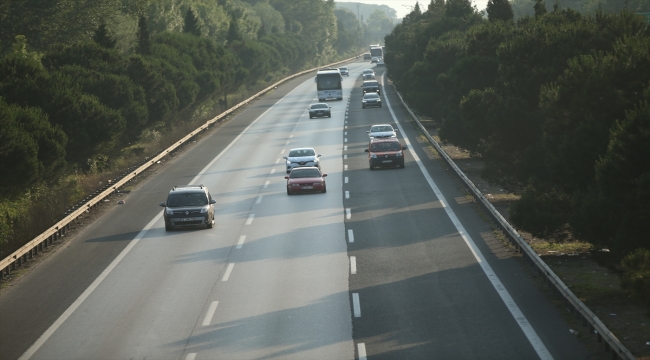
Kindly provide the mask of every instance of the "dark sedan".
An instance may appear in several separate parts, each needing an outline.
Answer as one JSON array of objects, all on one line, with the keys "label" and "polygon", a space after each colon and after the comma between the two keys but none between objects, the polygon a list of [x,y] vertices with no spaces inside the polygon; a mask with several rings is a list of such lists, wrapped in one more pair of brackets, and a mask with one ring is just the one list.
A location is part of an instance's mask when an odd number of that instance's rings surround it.
[{"label": "dark sedan", "polygon": [[324,178],[328,175],[322,173],[317,167],[302,167],[300,168],[294,168],[286,178],[287,180],[287,194],[290,195],[307,192],[315,192],[326,193],[326,184]]},{"label": "dark sedan", "polygon": [[330,117],[331,119],[331,107],[324,103],[314,103],[316,104],[311,104],[308,108],[310,118],[319,117]]}]

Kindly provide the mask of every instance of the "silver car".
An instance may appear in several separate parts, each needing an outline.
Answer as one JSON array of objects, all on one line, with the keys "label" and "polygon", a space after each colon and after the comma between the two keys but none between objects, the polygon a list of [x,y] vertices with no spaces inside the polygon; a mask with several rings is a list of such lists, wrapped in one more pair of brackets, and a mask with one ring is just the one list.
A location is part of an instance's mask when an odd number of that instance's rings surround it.
[{"label": "silver car", "polygon": [[320,163],[319,158],[323,155],[317,154],[313,148],[297,148],[290,150],[288,156],[283,157],[286,161],[286,172],[290,173],[293,168],[300,167],[316,167],[320,169]]},{"label": "silver car", "polygon": [[349,76],[349,69],[346,67],[340,67],[338,68],[341,74],[341,75],[348,76]]},{"label": "silver car", "polygon": [[378,125],[373,125],[368,132],[370,139],[385,138],[395,138],[396,136],[397,129],[395,129],[389,124],[376,124]]}]

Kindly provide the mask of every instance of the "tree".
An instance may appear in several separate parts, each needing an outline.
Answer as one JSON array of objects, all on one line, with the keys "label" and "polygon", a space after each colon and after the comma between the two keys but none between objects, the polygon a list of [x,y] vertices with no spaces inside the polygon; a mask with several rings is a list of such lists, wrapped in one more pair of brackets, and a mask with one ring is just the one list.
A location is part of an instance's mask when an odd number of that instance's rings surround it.
[{"label": "tree", "polygon": [[534,9],[535,17],[538,17],[542,16],[547,13],[546,4],[545,6],[545,1],[541,0],[535,0]]},{"label": "tree", "polygon": [[239,41],[242,39],[239,26],[238,21],[234,16],[231,16],[227,36],[226,38],[228,45],[233,45],[235,41]]},{"label": "tree", "polygon": [[470,0],[448,0],[446,3],[446,16],[450,17],[463,18],[472,14],[475,12],[475,9],[473,8]]},{"label": "tree", "polygon": [[486,10],[488,14],[488,19],[493,22],[498,20],[505,21],[511,21],[514,17],[513,9],[508,0],[489,0],[487,4]]},{"label": "tree", "polygon": [[445,0],[431,0],[431,1],[428,6],[427,12],[425,13],[428,18],[436,20],[440,20],[444,15],[445,17],[445,11],[446,6],[445,4]]},{"label": "tree", "polygon": [[112,38],[109,33],[105,23],[102,23],[96,30],[94,34],[93,39],[96,43],[105,48],[114,49],[116,45],[116,39]]},{"label": "tree", "polygon": [[191,7],[189,7],[186,14],[184,21],[183,32],[191,34],[197,36],[201,36],[201,29],[199,24],[198,19],[195,15]]},{"label": "tree", "polygon": [[144,16],[140,16],[138,24],[137,41],[137,47],[136,52],[141,55],[150,55],[151,51],[151,37],[148,28],[147,20]]}]

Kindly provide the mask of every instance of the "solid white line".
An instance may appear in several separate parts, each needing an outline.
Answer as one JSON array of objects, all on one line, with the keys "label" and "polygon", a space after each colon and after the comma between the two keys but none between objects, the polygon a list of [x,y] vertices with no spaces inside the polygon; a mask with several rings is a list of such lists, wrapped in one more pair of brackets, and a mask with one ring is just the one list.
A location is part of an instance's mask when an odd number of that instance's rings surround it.
[{"label": "solid white line", "polygon": [[349,191],[345,191],[345,198],[348,199],[349,199],[350,196]]},{"label": "solid white line", "polygon": [[360,308],[359,295],[358,293],[354,293],[352,294],[353,302],[353,309],[354,317],[361,317],[361,312]]},{"label": "solid white line", "polygon": [[240,236],[240,237],[236,246],[236,249],[241,249],[244,243],[246,236],[247,235],[244,235]]},{"label": "solid white line", "polygon": [[350,274],[355,274],[357,273],[356,258],[355,256],[350,256]]},{"label": "solid white line", "polygon": [[254,214],[250,214],[245,223],[245,225],[251,225],[253,221],[255,215]]},{"label": "solid white line", "polygon": [[233,263],[229,263],[227,267],[226,271],[222,279],[223,282],[228,281],[228,280],[230,276],[232,271],[235,264]]},{"label": "solid white line", "polygon": [[358,344],[357,344],[359,360],[367,360],[367,355],[366,350],[365,343],[360,343]]},{"label": "solid white line", "polygon": [[270,183],[270,181],[266,181],[263,187],[264,188],[268,188],[268,186]]},{"label": "solid white line", "polygon": [[344,183],[346,183],[347,185],[348,181],[348,177],[344,177]]},{"label": "solid white line", "polygon": [[186,360],[195,360],[197,353],[189,353],[185,359]]},{"label": "solid white line", "polygon": [[353,231],[354,230],[350,229],[348,231],[348,241],[351,243],[355,242],[354,241],[354,236]]},{"label": "solid white line", "polygon": [[[458,218],[422,163],[415,151],[410,151],[429,185],[439,200],[446,213],[467,245],[491,283],[527,338],[541,360],[550,360],[554,359],[516,303],[491,267],[475,243]],[[385,96],[385,100],[392,117],[404,139],[405,143],[411,148],[410,143],[389,102],[388,96]]]},{"label": "solid white line", "polygon": [[53,334],[73,313],[90,295],[112,271],[133,248],[146,233],[162,216],[162,211],[150,221],[137,235],[108,266],[91,284],[43,334],[36,341],[18,360],[27,360],[36,353],[39,349]]},{"label": "solid white line", "polygon": [[263,196],[264,195],[259,195],[256,201],[256,204],[260,204],[262,200]]},{"label": "solid white line", "polygon": [[[77,299],[37,340],[18,360],[28,360],[51,336],[62,324],[85,300],[94,290],[110,273],[147,232],[162,216],[162,211],[152,219],[110,264],[98,277]],[[295,88],[288,93],[255,119],[213,159],[188,183],[193,185],[200,177],[204,175],[211,166],[219,159],[254,125],[264,116],[298,88]]]},{"label": "solid white line", "polygon": [[209,326],[211,322],[218,305],[219,301],[213,301],[210,306],[207,312],[203,321],[202,326]]},{"label": "solid white line", "polygon": [[346,219],[351,219],[351,210],[350,208],[346,208]]}]

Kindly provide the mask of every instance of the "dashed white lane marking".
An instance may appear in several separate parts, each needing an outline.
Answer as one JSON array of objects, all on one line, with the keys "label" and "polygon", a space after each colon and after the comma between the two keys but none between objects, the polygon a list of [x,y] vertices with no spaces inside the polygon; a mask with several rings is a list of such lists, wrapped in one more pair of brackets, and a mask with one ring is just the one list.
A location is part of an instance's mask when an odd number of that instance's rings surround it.
[{"label": "dashed white lane marking", "polygon": [[276,169],[272,169],[270,173],[270,174],[274,174],[276,171]]},{"label": "dashed white lane marking", "polygon": [[254,214],[250,214],[245,223],[245,225],[251,225],[253,221],[255,215]]},{"label": "dashed white lane marking", "polygon": [[347,142],[349,140],[346,138],[344,138],[344,142]]},{"label": "dashed white lane marking", "polygon": [[244,235],[240,236],[240,237],[236,246],[236,249],[241,249],[245,241],[246,236]]},{"label": "dashed white lane marking", "polygon": [[350,256],[350,274],[355,274],[357,273],[356,258],[355,256]]},{"label": "dashed white lane marking", "polygon": [[185,360],[195,360],[197,353],[190,353],[186,356]]},{"label": "dashed white lane marking", "polygon": [[344,159],[347,159],[347,155],[344,155]]},{"label": "dashed white lane marking", "polygon": [[285,145],[288,145],[290,142],[291,141],[287,141],[286,140]]},{"label": "dashed white lane marking", "polygon": [[285,151],[285,149],[282,149],[280,153],[280,155],[283,155]]},{"label": "dashed white lane marking", "polygon": [[348,122],[346,119],[345,123],[347,124]]},{"label": "dashed white lane marking", "polygon": [[235,264],[236,263],[229,263],[227,267],[226,271],[222,279],[223,282],[228,281],[229,277],[230,276],[232,271]]},{"label": "dashed white lane marking", "polygon": [[278,158],[275,163],[276,163],[276,164],[280,162],[281,158]]},{"label": "dashed white lane marking", "polygon": [[355,242],[354,241],[354,236],[353,231],[354,230],[350,229],[348,231],[348,241],[351,243]]},{"label": "dashed white lane marking", "polygon": [[366,350],[365,343],[359,343],[358,345],[357,343],[358,352],[358,356],[359,360],[367,360],[367,355]]},{"label": "dashed white lane marking", "polygon": [[263,188],[267,188],[270,183],[270,181],[266,181],[263,187]]},{"label": "dashed white lane marking", "polygon": [[359,295],[358,293],[354,293],[352,294],[353,302],[353,309],[354,317],[361,317],[361,312],[359,299]]},{"label": "dashed white lane marking", "polygon": [[345,131],[344,134],[345,135],[347,136],[347,131]]},{"label": "dashed white lane marking", "polygon": [[346,125],[345,124],[344,129],[348,129],[348,126]]},{"label": "dashed white lane marking", "polygon": [[350,196],[349,191],[345,191],[345,198],[348,199],[349,199]]},{"label": "dashed white lane marking", "polygon": [[294,135],[292,133],[289,137],[289,138],[293,138]]},{"label": "dashed white lane marking", "polygon": [[[553,360],[552,356],[532,326],[496,274],[476,244],[462,224],[436,184],[426,169],[415,151],[409,152],[413,157],[430,187],[440,202],[447,215],[470,250],[507,308],[534,349],[541,360]],[[389,98],[385,95],[385,100],[391,115],[403,137],[407,145],[411,145],[410,141],[406,135],[390,104]]]},{"label": "dashed white lane marking", "polygon": [[348,170],[348,165],[346,165],[348,164],[344,165],[344,170]]},{"label": "dashed white lane marking", "polygon": [[345,145],[343,150],[346,151],[347,151],[347,145]]},{"label": "dashed white lane marking", "polygon": [[207,312],[203,321],[202,326],[209,326],[211,322],[217,308],[219,302],[217,301],[213,301],[210,305],[210,306]]},{"label": "dashed white lane marking", "polygon": [[346,219],[351,219],[351,210],[350,208],[346,208]]},{"label": "dashed white lane marking", "polygon": [[262,200],[263,196],[264,195],[259,195],[256,201],[256,204],[260,204]]},{"label": "dashed white lane marking", "polygon": [[346,183],[347,185],[348,181],[348,177],[344,177],[344,183]]}]

